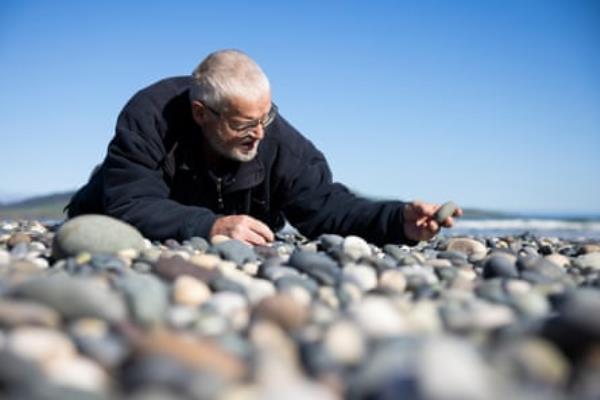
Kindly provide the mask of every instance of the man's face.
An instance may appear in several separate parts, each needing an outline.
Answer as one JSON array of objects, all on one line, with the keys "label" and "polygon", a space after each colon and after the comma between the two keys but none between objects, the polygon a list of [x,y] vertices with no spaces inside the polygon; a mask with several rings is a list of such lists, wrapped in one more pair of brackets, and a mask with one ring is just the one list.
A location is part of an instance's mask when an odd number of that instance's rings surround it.
[{"label": "man's face", "polygon": [[[244,162],[250,161],[256,156],[259,143],[264,137],[264,128],[262,124],[251,124],[259,120],[263,121],[271,108],[271,94],[267,94],[258,101],[250,102],[239,98],[235,98],[229,101],[229,105],[225,110],[219,111],[205,107],[204,111],[205,115],[201,124],[206,139],[213,149],[219,154],[229,159]],[[253,127],[243,128],[248,125]]]}]

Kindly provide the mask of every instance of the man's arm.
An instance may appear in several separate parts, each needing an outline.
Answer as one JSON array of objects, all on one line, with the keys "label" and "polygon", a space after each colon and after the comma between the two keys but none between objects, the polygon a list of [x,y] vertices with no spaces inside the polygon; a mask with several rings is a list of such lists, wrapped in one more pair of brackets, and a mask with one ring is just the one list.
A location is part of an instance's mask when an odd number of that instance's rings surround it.
[{"label": "man's arm", "polygon": [[[398,243],[416,244],[419,240],[429,240],[443,227],[451,227],[453,223],[452,216],[438,223],[434,220],[435,212],[439,209],[438,205],[420,202],[407,203],[400,201],[375,201],[352,194],[343,184],[333,182],[331,172],[325,157],[312,143],[301,136],[286,121],[282,121],[285,130],[292,131],[292,135],[300,139],[302,150],[280,158],[286,160],[286,166],[280,169],[287,173],[282,178],[286,183],[284,187],[284,213],[291,223],[308,237],[315,237],[323,233],[336,233],[342,235],[358,235],[375,244]],[[462,216],[462,211],[458,209],[453,216]]]},{"label": "man's arm", "polygon": [[170,189],[163,177],[163,172],[159,165],[166,153],[159,131],[159,125],[152,116],[157,112],[142,104],[136,104],[134,100],[128,104],[120,115],[117,123],[116,134],[109,146],[104,169],[104,209],[107,214],[130,223],[139,229],[143,235],[153,240],[161,240],[172,238],[180,240],[194,236],[207,237],[217,217],[212,211],[206,208],[183,205],[169,198]]}]

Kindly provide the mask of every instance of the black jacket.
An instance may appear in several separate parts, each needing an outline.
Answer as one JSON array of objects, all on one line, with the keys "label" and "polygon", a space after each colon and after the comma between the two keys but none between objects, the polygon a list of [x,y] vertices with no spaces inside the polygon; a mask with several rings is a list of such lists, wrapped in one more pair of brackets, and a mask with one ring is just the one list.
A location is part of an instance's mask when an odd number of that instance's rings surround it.
[{"label": "black jacket", "polygon": [[312,238],[322,233],[355,234],[377,244],[403,242],[402,213],[403,203],[398,201],[377,202],[358,197],[341,184],[332,182],[332,175],[323,154],[284,119],[279,115],[267,129],[256,158],[249,162],[231,164],[230,173],[220,179],[209,173],[202,157],[201,146],[205,146],[202,132],[192,119],[189,95],[191,77],[176,77],[160,81],[136,93],[119,115],[115,135],[109,145],[106,159],[87,184],[76,193],[69,206],[69,217],[89,213],[103,213],[125,221],[137,227],[143,235],[154,240],[172,238],[181,240],[194,236],[206,237],[218,215],[246,214],[261,220],[275,230],[283,226],[284,217],[303,234]]}]

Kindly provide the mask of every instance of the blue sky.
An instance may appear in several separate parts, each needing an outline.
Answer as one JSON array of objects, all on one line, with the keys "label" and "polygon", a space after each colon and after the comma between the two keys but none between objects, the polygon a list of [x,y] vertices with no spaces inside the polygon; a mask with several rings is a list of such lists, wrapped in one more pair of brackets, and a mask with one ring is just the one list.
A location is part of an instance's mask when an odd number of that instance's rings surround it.
[{"label": "blue sky", "polygon": [[0,196],[34,194],[73,189],[84,183],[94,165],[103,160],[118,111],[135,91],[166,76],[188,74],[209,52],[221,48],[241,48],[258,61],[269,76],[280,112],[326,154],[336,179],[361,192],[375,196],[441,202],[452,199],[465,206],[514,211],[600,212],[600,1],[370,1],[235,2],[169,1],[51,1],[3,0],[0,9]]}]

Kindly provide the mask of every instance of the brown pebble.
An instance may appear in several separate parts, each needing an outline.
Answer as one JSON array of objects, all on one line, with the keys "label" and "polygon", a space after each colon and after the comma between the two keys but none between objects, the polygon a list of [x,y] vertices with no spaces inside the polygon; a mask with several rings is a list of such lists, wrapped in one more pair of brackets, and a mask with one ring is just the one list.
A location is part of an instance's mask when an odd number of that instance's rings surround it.
[{"label": "brown pebble", "polygon": [[30,236],[26,234],[21,232],[16,232],[18,233],[15,233],[9,238],[7,243],[9,248],[13,248],[15,246],[20,243],[24,243],[28,244],[31,243],[31,238]]},{"label": "brown pebble", "polygon": [[291,296],[284,294],[275,294],[277,295],[267,297],[259,302],[255,309],[255,316],[273,321],[287,331],[293,331],[303,326],[307,320],[309,315],[307,308],[300,304]]}]

